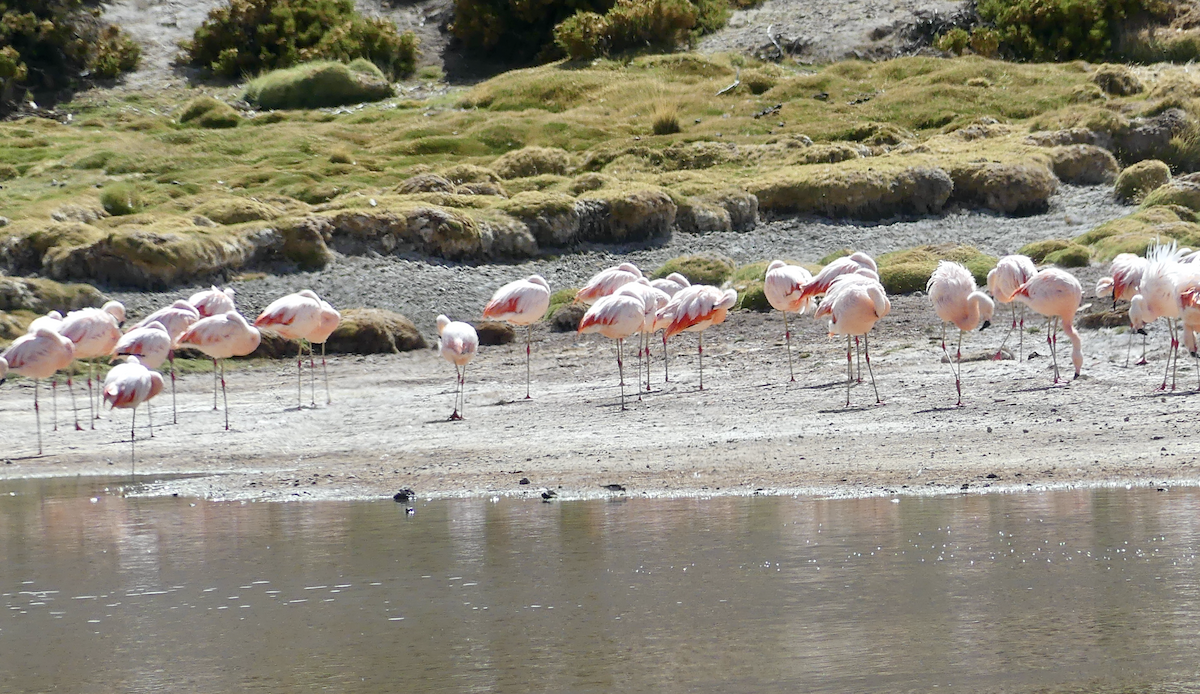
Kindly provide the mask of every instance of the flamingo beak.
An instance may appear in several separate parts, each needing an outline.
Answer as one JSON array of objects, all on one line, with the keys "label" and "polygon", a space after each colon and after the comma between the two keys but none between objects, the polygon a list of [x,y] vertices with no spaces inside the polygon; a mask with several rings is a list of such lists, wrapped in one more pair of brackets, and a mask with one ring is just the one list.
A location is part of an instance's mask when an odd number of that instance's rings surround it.
[{"label": "flamingo beak", "polygon": [[991,321],[989,320],[985,320],[979,329],[981,331],[991,326]]}]

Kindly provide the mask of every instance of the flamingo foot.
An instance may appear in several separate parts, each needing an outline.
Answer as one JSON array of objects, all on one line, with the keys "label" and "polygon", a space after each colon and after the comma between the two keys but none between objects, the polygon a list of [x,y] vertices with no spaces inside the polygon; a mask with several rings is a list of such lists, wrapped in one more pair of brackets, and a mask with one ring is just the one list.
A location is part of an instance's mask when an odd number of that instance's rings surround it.
[{"label": "flamingo foot", "polygon": [[1135,363],[1135,366],[1143,366],[1148,364],[1148,361],[1144,359],[1141,360]]},{"label": "flamingo foot", "polygon": [[459,421],[464,418],[455,410],[448,419],[448,421]]}]

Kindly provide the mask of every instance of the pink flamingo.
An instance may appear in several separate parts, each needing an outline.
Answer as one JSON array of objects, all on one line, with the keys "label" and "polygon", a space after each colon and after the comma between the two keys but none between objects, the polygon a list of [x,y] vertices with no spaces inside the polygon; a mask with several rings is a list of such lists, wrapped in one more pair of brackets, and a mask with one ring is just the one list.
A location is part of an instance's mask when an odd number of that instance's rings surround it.
[{"label": "pink flamingo", "polygon": [[178,300],[170,306],[158,310],[145,317],[135,327],[144,327],[153,322],[158,322],[164,328],[171,338],[171,348],[167,355],[170,366],[170,374],[172,390],[173,423],[177,423],[176,392],[176,376],[174,364],[174,352],[178,345],[178,340],[187,329],[200,318],[199,311],[186,301]]},{"label": "pink flamingo", "polygon": [[655,279],[650,281],[651,286],[664,292],[671,297],[680,290],[691,285],[690,281],[683,275],[677,272],[673,272],[662,278]]},{"label": "pink flamingo", "polygon": [[1147,255],[1148,263],[1143,272],[1137,293],[1130,301],[1130,315],[1131,325],[1148,324],[1159,318],[1165,318],[1168,325],[1170,344],[1163,382],[1159,390],[1167,389],[1167,374],[1172,374],[1171,389],[1175,389],[1179,341],[1177,322],[1182,316],[1181,286],[1187,278],[1198,271],[1193,264],[1185,264],[1180,261],[1187,253],[1187,249],[1179,249],[1173,240],[1170,244],[1159,244],[1150,249]]},{"label": "pink flamingo", "polygon": [[40,408],[38,398],[39,382],[70,366],[75,357],[75,348],[71,340],[48,328],[39,328],[35,332],[26,334],[14,340],[10,346],[0,354],[0,360],[6,364],[6,371],[34,379],[34,404],[38,441],[38,455],[42,454],[43,449],[40,428]]},{"label": "pink flamingo", "polygon": [[482,316],[486,319],[505,321],[513,325],[526,326],[527,388],[526,399],[530,399],[531,326],[544,316],[549,306],[551,293],[549,283],[539,275],[532,275],[527,278],[508,283],[497,290],[484,308]]},{"label": "pink flamingo", "polygon": [[[645,278],[640,279],[622,286],[616,293],[636,297],[642,300],[644,306],[643,315],[643,323],[639,330],[639,382],[643,356],[645,360],[647,393],[651,390],[650,379],[650,353],[649,344],[650,338],[654,332],[658,310],[666,306],[670,299],[666,292],[656,288]],[[640,387],[639,383],[639,400],[641,400]]]},{"label": "pink flamingo", "polygon": [[737,292],[732,289],[723,290],[709,285],[693,285],[677,292],[666,306],[659,310],[657,318],[670,317],[670,322],[664,330],[664,340],[684,331],[699,332],[698,353],[700,378],[699,383],[699,390],[703,390],[703,331],[724,321],[728,312],[737,303]]},{"label": "pink flamingo", "polygon": [[322,298],[321,305],[320,321],[315,331],[309,334],[308,339],[310,346],[310,359],[312,355],[311,348],[313,343],[322,345],[322,366],[327,395],[327,405],[332,404],[326,362],[326,342],[340,324],[341,314]]},{"label": "pink flamingo", "polygon": [[451,320],[443,314],[436,318],[439,337],[438,349],[441,356],[456,367],[456,385],[455,404],[450,420],[461,420],[465,411],[465,370],[467,365],[473,358],[478,350],[479,340],[476,330],[468,323]]},{"label": "pink flamingo", "polygon": [[1200,278],[1193,277],[1186,288],[1180,294],[1181,308],[1181,321],[1184,331],[1183,338],[1188,351],[1195,361],[1198,383],[1197,390],[1200,391],[1200,355],[1197,351],[1197,332],[1200,332]]},{"label": "pink flamingo", "polygon": [[[956,405],[962,405],[961,381],[961,348],[964,331],[974,330],[977,326],[981,330],[989,327],[994,308],[993,300],[977,288],[975,279],[966,267],[958,263],[942,260],[927,282],[926,291],[940,320],[942,332],[941,347],[955,377],[958,400]],[[959,330],[959,340],[955,358],[951,359],[946,348],[945,335],[947,322],[953,323]]]},{"label": "pink flamingo", "polygon": [[847,335],[847,383],[846,406],[850,405],[850,385],[854,380],[851,336],[862,336],[866,363],[878,404],[881,403],[870,362],[868,333],[878,321],[890,312],[890,302],[882,285],[876,280],[853,273],[843,275],[832,282],[828,289],[825,299],[814,314],[814,318],[830,317],[829,336]]},{"label": "pink flamingo", "polygon": [[625,410],[623,370],[623,340],[641,330],[645,320],[646,305],[642,297],[626,293],[616,293],[599,299],[590,307],[581,320],[578,329],[579,334],[598,333],[617,342],[617,361],[619,369],[621,397],[621,410]]},{"label": "pink flamingo", "polygon": [[[1100,298],[1112,296],[1114,310],[1118,301],[1130,301],[1138,293],[1143,274],[1150,263],[1147,259],[1130,253],[1122,253],[1113,258],[1111,266],[1111,276],[1099,278],[1096,288],[1096,296]],[[1125,366],[1129,365],[1133,334],[1139,331],[1143,336],[1142,354],[1141,359],[1135,365],[1146,365],[1146,334],[1143,327],[1130,329],[1127,344],[1127,354]]]},{"label": "pink flamingo", "polygon": [[[297,366],[298,388],[298,410],[302,408],[302,358],[305,339],[319,328],[321,323],[322,302],[319,296],[311,290],[304,290],[276,299],[263,310],[253,323],[256,328],[270,328],[286,339],[296,340],[298,344]],[[312,389],[312,405],[315,406],[315,380]]]},{"label": "pink flamingo", "polygon": [[811,303],[810,299],[801,299],[802,288],[813,279],[809,270],[802,267],[788,264],[782,260],[774,260],[768,266],[764,281],[764,293],[771,306],[782,312],[785,329],[785,338],[787,349],[790,381],[795,382],[790,340],[791,336],[788,321],[788,313],[804,314],[809,308]]},{"label": "pink flamingo", "polygon": [[[56,309],[46,314],[33,320],[27,328],[26,333],[31,334],[42,328],[46,328],[57,332],[61,331],[63,316]],[[52,430],[57,432],[57,372],[51,377],[52,393]],[[68,387],[72,400],[72,411],[77,411],[72,384],[71,370],[67,369],[67,376]],[[76,415],[76,430],[83,429],[78,424]]]},{"label": "pink flamingo", "polygon": [[593,276],[585,286],[576,293],[575,300],[590,306],[602,297],[612,294],[623,285],[643,277],[642,273],[633,263],[623,263],[617,266],[605,269]]},{"label": "pink flamingo", "polygon": [[862,252],[855,252],[848,256],[836,259],[827,265],[807,282],[799,287],[800,292],[794,300],[798,302],[820,297],[826,293],[836,278],[845,274],[857,274],[878,280],[878,266],[872,257]]},{"label": "pink flamingo", "polygon": [[1014,330],[1019,330],[1019,342],[1018,361],[1023,360],[1023,345],[1025,304],[1021,304],[1021,313],[1019,323],[1017,316],[1017,302],[1013,302],[1013,295],[1019,287],[1033,277],[1038,270],[1030,257],[1023,255],[1015,254],[1001,257],[996,265],[987,275],[987,289],[997,303],[1010,304],[1012,312],[1012,323],[993,359],[1001,360],[1003,350],[1008,338]]},{"label": "pink flamingo", "polygon": [[210,289],[195,293],[186,302],[196,308],[201,318],[221,315],[235,310],[234,296],[236,292],[230,287],[220,289],[212,285]]},{"label": "pink flamingo", "polygon": [[[691,286],[690,280],[678,272],[668,274],[665,278],[656,279],[651,281],[651,286],[667,294],[668,298],[673,298],[676,293],[685,288]],[[663,344],[664,368],[664,383],[669,381],[669,355],[667,347],[667,339],[664,331],[671,321],[670,317],[657,318],[651,332],[663,332],[662,340]]]},{"label": "pink flamingo", "polygon": [[[74,342],[76,359],[88,361],[88,379],[89,409],[91,416],[91,428],[95,429],[94,420],[99,418],[94,406],[93,385],[94,365],[92,359],[109,356],[121,336],[120,327],[125,322],[125,311],[123,305],[115,301],[108,301],[100,309],[86,308],[70,312],[64,319],[59,333]],[[81,430],[76,413],[76,429]]]},{"label": "pink flamingo", "polygon": [[1050,267],[1040,271],[1014,293],[1014,300],[1020,301],[1048,319],[1047,342],[1051,352],[1055,385],[1060,380],[1057,362],[1057,335],[1059,322],[1072,343],[1072,360],[1075,378],[1079,376],[1083,362],[1081,340],[1073,324],[1073,317],[1079,309],[1082,297],[1082,288],[1078,280],[1071,274],[1058,268]]},{"label": "pink flamingo", "polygon": [[[165,385],[161,374],[148,368],[135,356],[130,356],[124,363],[114,366],[109,372],[105,380],[103,390],[103,399],[111,408],[132,409],[131,428],[131,475],[136,467],[135,438],[136,408],[145,402],[149,409],[149,400],[158,395]],[[152,423],[149,434],[153,437]],[[166,355],[164,350],[160,364]]]},{"label": "pink flamingo", "polygon": [[[213,359],[215,373],[219,362],[225,359],[249,355],[259,346],[261,339],[259,330],[250,325],[242,315],[234,311],[201,319],[188,328],[178,341],[182,345],[190,345],[200,350]],[[228,408],[223,363],[220,363],[220,382],[225,412],[225,430],[229,430]],[[215,391],[214,393],[214,411],[216,408]]]},{"label": "pink flamingo", "polygon": [[[142,327],[136,327],[123,335],[114,348],[112,353],[114,357],[136,357],[139,364],[153,371],[157,371],[166,360],[173,347],[173,341],[167,329],[157,320]],[[147,400],[147,412],[150,428],[150,436],[153,437],[152,418],[149,402]]]}]

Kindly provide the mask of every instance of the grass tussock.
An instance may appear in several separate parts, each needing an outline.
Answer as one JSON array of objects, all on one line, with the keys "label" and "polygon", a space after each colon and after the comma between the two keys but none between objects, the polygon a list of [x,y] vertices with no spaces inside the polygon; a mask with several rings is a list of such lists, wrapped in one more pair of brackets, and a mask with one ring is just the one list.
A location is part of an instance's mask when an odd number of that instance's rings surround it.
[{"label": "grass tussock", "polygon": [[953,244],[942,244],[915,248],[883,254],[876,259],[879,267],[880,280],[889,294],[902,294],[925,290],[926,284],[940,260],[951,260],[965,265],[980,286],[986,284],[986,275],[996,264],[998,258],[982,253],[973,247]]},{"label": "grass tussock", "polygon": [[392,87],[382,72],[372,63],[361,59],[350,66],[330,60],[306,63],[290,68],[269,72],[251,81],[243,92],[243,98],[249,103],[261,109],[314,109],[381,100],[392,95]]},{"label": "grass tussock", "polygon": [[734,271],[734,262],[726,257],[713,254],[701,254],[671,259],[655,270],[652,276],[657,279],[676,272],[684,276],[693,284],[706,284],[720,287]]}]

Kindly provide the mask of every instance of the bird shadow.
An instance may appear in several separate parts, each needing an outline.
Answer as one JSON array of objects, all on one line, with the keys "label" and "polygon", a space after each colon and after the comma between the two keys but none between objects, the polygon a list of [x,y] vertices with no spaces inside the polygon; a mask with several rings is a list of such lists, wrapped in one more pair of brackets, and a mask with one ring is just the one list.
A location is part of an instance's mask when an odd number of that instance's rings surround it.
[{"label": "bird shadow", "polygon": [[441,418],[432,420],[427,420],[423,423],[426,424],[434,425],[441,424],[449,424],[466,421],[466,420],[462,418],[456,419],[452,419],[448,417]]},{"label": "bird shadow", "polygon": [[846,381],[837,380],[835,381],[819,384],[797,386],[802,389],[813,390],[820,390],[835,387],[845,387]]},{"label": "bird shadow", "polygon": [[1070,381],[1066,381],[1058,383],[1039,386],[1032,386],[1027,388],[1017,389],[1009,391],[1015,393],[1030,393],[1047,392],[1060,389],[1068,388],[1070,385]]},{"label": "bird shadow", "polygon": [[9,462],[18,461],[25,461],[36,460],[41,458],[46,457],[45,454],[31,454],[24,456],[17,456],[6,458],[4,459]]},{"label": "bird shadow", "polygon": [[928,414],[950,412],[958,411],[964,409],[965,406],[953,405],[949,406],[933,407],[915,411],[913,414]]},{"label": "bird shadow", "polygon": [[1194,390],[1180,389],[1174,390],[1155,390],[1135,397],[1146,399],[1162,397],[1186,397],[1200,394],[1200,391]]},{"label": "bird shadow", "polygon": [[860,404],[843,406],[835,409],[825,409],[816,411],[820,414],[829,414],[852,413],[867,411],[877,407],[885,406],[886,402],[880,402],[871,404]]}]

